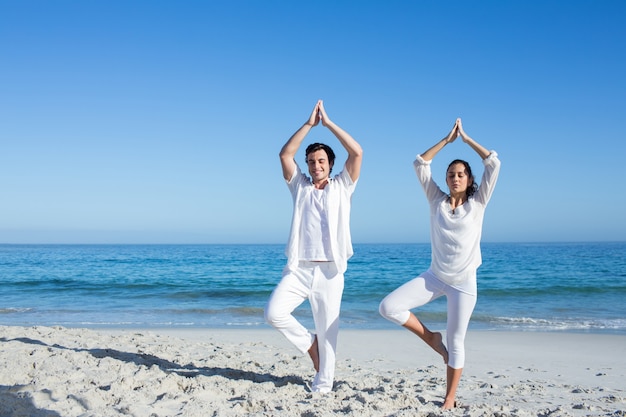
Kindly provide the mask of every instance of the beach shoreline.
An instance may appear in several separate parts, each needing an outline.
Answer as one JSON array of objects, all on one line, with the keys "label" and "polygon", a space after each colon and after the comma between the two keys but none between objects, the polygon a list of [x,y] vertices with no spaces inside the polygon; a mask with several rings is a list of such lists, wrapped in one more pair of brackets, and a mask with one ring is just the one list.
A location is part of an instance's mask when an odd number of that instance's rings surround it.
[{"label": "beach shoreline", "polygon": [[[243,415],[374,416],[444,415],[440,408],[445,388],[445,366],[437,355],[407,330],[341,330],[339,336],[335,390],[327,395],[314,394],[308,389],[313,373],[309,358],[301,355],[274,329],[170,328],[130,329],[90,329],[84,328],[0,326],[1,363],[0,384],[0,415],[59,416],[178,415],[189,416],[204,415],[227,416]],[[466,342],[467,360],[458,395],[461,407],[445,415],[510,415],[514,416],[547,415],[626,415],[626,336],[613,334],[497,331],[469,331]]]}]

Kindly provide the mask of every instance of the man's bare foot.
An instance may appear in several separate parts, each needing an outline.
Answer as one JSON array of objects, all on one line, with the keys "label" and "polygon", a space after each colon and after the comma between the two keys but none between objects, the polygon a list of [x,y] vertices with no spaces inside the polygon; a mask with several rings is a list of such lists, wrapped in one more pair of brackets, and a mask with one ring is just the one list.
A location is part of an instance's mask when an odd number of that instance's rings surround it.
[{"label": "man's bare foot", "polygon": [[317,336],[316,335],[313,343],[311,347],[309,348],[308,352],[313,362],[314,368],[316,372],[319,372],[319,352]]},{"label": "man's bare foot", "polygon": [[448,352],[444,344],[443,343],[442,334],[438,332],[434,332],[433,335],[431,347],[442,356],[445,364],[449,363],[448,362]]}]

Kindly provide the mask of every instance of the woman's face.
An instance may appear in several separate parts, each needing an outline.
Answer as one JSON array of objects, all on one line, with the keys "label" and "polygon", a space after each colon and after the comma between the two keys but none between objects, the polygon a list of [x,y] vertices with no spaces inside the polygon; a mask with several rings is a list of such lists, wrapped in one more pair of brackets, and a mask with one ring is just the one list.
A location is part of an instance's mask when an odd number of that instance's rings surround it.
[{"label": "woman's face", "polygon": [[464,164],[460,163],[452,164],[448,169],[446,177],[446,182],[449,188],[451,195],[456,196],[461,195],[465,195],[468,187],[472,184],[472,180],[467,174]]}]

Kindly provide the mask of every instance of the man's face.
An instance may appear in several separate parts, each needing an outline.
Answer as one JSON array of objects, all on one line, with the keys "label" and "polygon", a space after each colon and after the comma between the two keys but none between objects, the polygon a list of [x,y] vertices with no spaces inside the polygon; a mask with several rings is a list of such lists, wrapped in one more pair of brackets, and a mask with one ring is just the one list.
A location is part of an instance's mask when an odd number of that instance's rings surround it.
[{"label": "man's face", "polygon": [[307,156],[307,163],[310,175],[314,184],[318,183],[323,182],[328,179],[332,166],[329,162],[326,152],[322,149],[310,153]]}]

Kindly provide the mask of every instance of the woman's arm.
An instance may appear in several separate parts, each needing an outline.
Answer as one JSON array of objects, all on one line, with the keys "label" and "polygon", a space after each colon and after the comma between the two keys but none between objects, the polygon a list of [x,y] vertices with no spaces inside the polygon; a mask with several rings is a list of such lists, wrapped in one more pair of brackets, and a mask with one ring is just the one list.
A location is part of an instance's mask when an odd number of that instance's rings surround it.
[{"label": "woman's arm", "polygon": [[465,133],[462,126],[461,119],[459,118],[456,125],[458,129],[459,134],[464,142],[468,144],[483,160],[487,158],[491,153],[484,147],[478,143]]},{"label": "woman's arm", "polygon": [[457,119],[452,129],[447,136],[442,139],[422,154],[420,155],[425,161],[429,161],[433,159],[437,153],[443,149],[447,144],[451,143],[460,135],[459,131],[460,119]]}]

